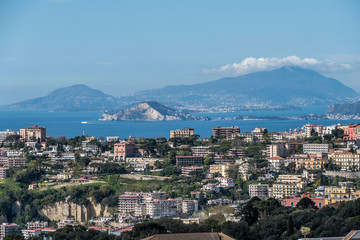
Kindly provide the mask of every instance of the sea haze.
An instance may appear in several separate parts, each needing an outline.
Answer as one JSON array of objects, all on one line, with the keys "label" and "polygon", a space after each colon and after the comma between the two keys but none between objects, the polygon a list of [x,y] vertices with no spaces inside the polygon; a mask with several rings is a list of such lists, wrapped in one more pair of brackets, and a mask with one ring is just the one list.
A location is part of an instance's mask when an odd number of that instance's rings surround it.
[{"label": "sea haze", "polygon": [[[120,138],[127,138],[131,135],[137,137],[156,137],[160,136],[169,138],[169,130],[187,127],[191,127],[195,129],[195,133],[203,137],[210,137],[212,134],[212,128],[216,126],[239,126],[242,132],[252,131],[256,127],[264,127],[271,131],[282,131],[299,128],[308,123],[328,125],[339,123],[345,124],[353,122],[353,120],[315,120],[310,122],[306,120],[238,120],[216,121],[163,121],[145,122],[141,121],[137,122],[127,121],[97,121],[102,112],[59,112],[37,111],[0,110],[0,130],[12,129],[17,130],[24,127],[35,125],[42,126],[47,128],[47,135],[56,137],[61,136],[72,137],[82,135],[84,130],[87,135],[96,137],[103,136],[120,136]],[[308,107],[301,110],[293,111],[280,111],[276,112],[270,111],[263,111],[223,113],[194,113],[198,115],[214,117],[243,115],[264,116],[294,116],[312,113],[319,114],[324,114],[326,107]],[[83,121],[89,122],[86,124],[82,124]]]}]

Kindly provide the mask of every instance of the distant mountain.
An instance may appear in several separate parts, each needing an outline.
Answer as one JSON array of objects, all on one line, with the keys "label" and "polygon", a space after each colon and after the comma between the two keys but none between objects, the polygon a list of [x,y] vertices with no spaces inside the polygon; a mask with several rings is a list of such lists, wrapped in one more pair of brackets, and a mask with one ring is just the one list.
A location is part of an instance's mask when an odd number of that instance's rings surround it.
[{"label": "distant mountain", "polygon": [[113,121],[160,121],[183,120],[206,120],[203,118],[197,117],[187,113],[185,113],[175,110],[157,102],[151,101],[149,102],[143,102],[129,108],[121,110],[115,113],[111,113],[107,112],[103,113],[100,120]]},{"label": "distant mountain", "polygon": [[223,78],[215,81],[206,82],[201,84],[168,86],[163,88],[138,92],[126,98],[121,98],[126,102],[130,103],[135,101],[160,101],[165,104],[191,110],[220,110],[225,108],[232,109],[261,108],[271,106],[293,106],[322,105],[334,103],[359,97],[359,93],[341,83],[337,80],[332,78],[328,78],[312,70],[292,66],[290,67],[284,67],[270,71],[265,71],[234,77]]},{"label": "distant mountain", "polygon": [[343,115],[352,116],[350,115],[356,116],[360,116],[360,101],[353,103],[332,104],[328,107],[326,114],[337,115]]},{"label": "distant mountain", "polygon": [[8,109],[35,109],[40,110],[63,111],[102,111],[106,109],[118,109],[121,103],[119,98],[108,95],[98,90],[92,89],[85,85],[80,84],[58,89],[52,92],[46,96],[28,100],[13,104],[2,107]]}]

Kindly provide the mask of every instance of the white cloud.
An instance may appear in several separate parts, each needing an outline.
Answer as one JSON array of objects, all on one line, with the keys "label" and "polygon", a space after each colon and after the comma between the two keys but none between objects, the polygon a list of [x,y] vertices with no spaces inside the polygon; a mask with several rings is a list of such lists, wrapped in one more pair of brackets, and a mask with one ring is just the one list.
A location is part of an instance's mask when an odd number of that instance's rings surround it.
[{"label": "white cloud", "polygon": [[240,75],[261,71],[267,70],[271,70],[285,66],[297,66],[305,68],[309,68],[323,73],[328,72],[334,72],[352,70],[351,66],[348,64],[337,63],[333,61],[328,60],[324,61],[320,61],[313,58],[304,58],[302,59],[296,56],[290,56],[283,58],[258,58],[250,57],[245,59],[239,63],[228,64],[218,68],[206,69],[203,70],[204,73],[213,74],[218,74],[235,76]]}]

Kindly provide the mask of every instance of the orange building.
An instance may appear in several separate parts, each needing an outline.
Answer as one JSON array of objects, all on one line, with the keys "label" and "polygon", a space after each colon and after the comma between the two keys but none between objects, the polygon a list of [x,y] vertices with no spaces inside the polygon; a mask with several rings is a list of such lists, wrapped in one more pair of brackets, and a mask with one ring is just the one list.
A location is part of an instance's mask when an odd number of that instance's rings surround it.
[{"label": "orange building", "polygon": [[125,161],[126,157],[131,157],[135,156],[135,144],[131,142],[127,141],[123,141],[123,142],[115,144],[114,147],[114,156],[115,160],[124,161]]},{"label": "orange building", "polygon": [[344,140],[356,140],[360,139],[359,137],[360,131],[360,124],[357,124],[353,125],[349,125],[349,127],[344,129]]}]

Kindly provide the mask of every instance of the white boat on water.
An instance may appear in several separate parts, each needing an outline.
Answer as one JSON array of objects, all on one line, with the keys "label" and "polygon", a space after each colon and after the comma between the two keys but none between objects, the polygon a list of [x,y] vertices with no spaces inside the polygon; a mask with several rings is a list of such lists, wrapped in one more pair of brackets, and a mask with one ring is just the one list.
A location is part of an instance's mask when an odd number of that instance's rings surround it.
[{"label": "white boat on water", "polygon": [[87,124],[89,122],[85,121],[82,121],[81,124]]}]

